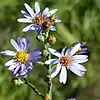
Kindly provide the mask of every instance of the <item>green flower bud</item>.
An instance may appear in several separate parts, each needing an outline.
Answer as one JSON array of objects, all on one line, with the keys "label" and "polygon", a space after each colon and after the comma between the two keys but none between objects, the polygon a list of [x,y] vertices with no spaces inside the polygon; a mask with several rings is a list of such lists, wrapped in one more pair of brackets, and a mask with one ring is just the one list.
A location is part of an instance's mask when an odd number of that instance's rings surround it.
[{"label": "green flower bud", "polygon": [[51,81],[51,77],[52,76],[48,75],[44,77],[44,81],[46,82],[50,82]]},{"label": "green flower bud", "polygon": [[48,56],[49,52],[47,50],[43,50],[43,56]]},{"label": "green flower bud", "polygon": [[19,78],[12,78],[12,82],[15,86],[16,85],[24,84],[24,82]]},{"label": "green flower bud", "polygon": [[44,42],[45,41],[45,37],[42,35],[38,35],[37,38],[38,40]]}]

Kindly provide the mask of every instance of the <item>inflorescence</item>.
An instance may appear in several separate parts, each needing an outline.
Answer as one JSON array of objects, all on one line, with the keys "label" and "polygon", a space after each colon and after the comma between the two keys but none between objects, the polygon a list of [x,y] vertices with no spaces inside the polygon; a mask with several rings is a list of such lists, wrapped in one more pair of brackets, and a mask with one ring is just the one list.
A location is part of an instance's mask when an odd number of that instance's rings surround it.
[{"label": "inflorescence", "polygon": [[[41,13],[40,8],[40,6],[38,2],[35,2],[35,6],[33,10],[26,2],[24,5],[27,11],[21,10],[22,15],[23,13],[24,18],[19,18],[17,21],[21,23],[26,23],[30,24],[21,31],[25,32],[30,31],[32,32],[36,30],[37,32],[38,40],[40,40],[42,41],[44,45],[44,49],[42,50],[36,49],[36,48],[30,51],[29,50],[30,45],[30,41],[29,37],[28,39],[24,37],[18,37],[16,41],[13,39],[11,39],[11,43],[15,49],[16,51],[7,50],[3,51],[1,51],[1,54],[12,57],[11,60],[7,61],[5,64],[12,73],[16,78],[19,77],[24,79],[25,80],[25,84],[27,84],[31,87],[32,87],[35,92],[39,95],[41,96],[41,95],[32,85],[28,83],[26,79],[27,75],[28,72],[32,72],[33,66],[34,68],[33,63],[37,63],[44,53],[46,57],[46,61],[42,62],[43,63],[42,65],[48,66],[48,71],[49,79],[50,79],[48,83],[49,89],[48,91],[50,92],[52,79],[60,73],[59,78],[60,83],[61,83],[65,84],[67,80],[67,71],[69,70],[73,72],[75,74],[79,76],[83,76],[87,70],[81,63],[87,62],[88,61],[87,48],[85,47],[86,43],[87,42],[77,42],[73,43],[70,47],[67,48],[66,46],[63,48],[61,52],[57,52],[59,51],[49,47],[57,42],[56,37],[50,34],[49,31],[49,30],[54,31],[56,31],[55,24],[60,22],[62,21],[54,16],[54,13],[58,12],[57,11],[57,9],[49,10],[50,9],[46,7]],[[49,98],[51,98],[50,94],[49,94],[44,97],[45,99],[46,100],[52,100]],[[51,54],[55,56],[57,57],[55,58],[51,59]],[[18,83],[17,79],[13,81]],[[51,67],[52,64],[52,69]],[[43,52],[43,54],[41,53]],[[48,98],[50,99],[47,99]]]}]

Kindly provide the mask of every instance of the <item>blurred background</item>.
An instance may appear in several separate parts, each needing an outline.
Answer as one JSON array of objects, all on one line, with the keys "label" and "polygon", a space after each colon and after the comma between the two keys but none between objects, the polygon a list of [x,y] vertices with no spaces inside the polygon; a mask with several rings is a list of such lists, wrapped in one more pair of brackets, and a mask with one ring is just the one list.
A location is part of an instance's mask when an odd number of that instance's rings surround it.
[{"label": "blurred background", "polygon": [[[64,85],[59,83],[58,76],[57,77],[53,79],[53,100],[65,100],[68,98],[74,97],[78,100],[100,100],[100,0],[38,0],[38,1],[41,6],[41,12],[45,7],[49,7],[51,9],[57,8],[58,12],[56,14],[57,17],[62,20],[62,23],[56,25],[57,31],[55,32],[51,32],[51,34],[55,35],[57,39],[56,45],[52,45],[53,48],[58,49],[62,49],[66,44],[66,46],[70,46],[73,42],[78,41],[86,41],[88,50],[89,60],[87,63],[83,64],[87,69],[87,71],[84,77],[79,77],[68,71],[68,80],[66,84]],[[35,32],[31,33],[22,33],[22,29],[28,24],[22,24],[17,22],[17,19],[23,17],[20,12],[22,9],[25,10],[24,5],[25,2],[29,4],[30,6],[34,8],[34,6],[35,0],[0,0],[0,51],[8,49],[13,50],[14,50],[10,42],[11,37],[15,39],[19,36],[23,36],[24,35],[27,37],[31,38],[31,49],[34,48],[43,48],[43,45],[35,39],[36,35],[36,33]],[[13,85],[11,81],[12,81],[13,76],[11,72],[4,65],[4,63],[8,60],[12,58],[8,57],[5,57],[1,55],[0,56],[0,100],[40,100],[42,99],[36,95],[30,88],[25,85],[21,85],[19,86]],[[42,66],[36,65],[36,66],[31,74],[28,74],[28,78],[30,82],[34,84],[42,93],[46,93],[46,85],[43,79],[46,74],[46,68]]]}]

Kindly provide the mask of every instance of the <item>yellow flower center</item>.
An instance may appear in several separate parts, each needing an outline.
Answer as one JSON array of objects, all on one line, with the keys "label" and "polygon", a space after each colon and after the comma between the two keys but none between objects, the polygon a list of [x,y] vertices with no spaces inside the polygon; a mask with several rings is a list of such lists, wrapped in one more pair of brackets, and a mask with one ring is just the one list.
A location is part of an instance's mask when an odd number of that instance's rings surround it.
[{"label": "yellow flower center", "polygon": [[71,64],[72,60],[69,56],[63,56],[62,58],[61,56],[60,62],[63,66],[68,67],[69,64]]},{"label": "yellow flower center", "polygon": [[81,51],[82,50],[81,45],[78,50],[79,51]]},{"label": "yellow flower center", "polygon": [[41,25],[44,21],[44,17],[41,15],[37,15],[35,18],[35,23],[39,25],[40,23]]},{"label": "yellow flower center", "polygon": [[17,61],[21,63],[26,63],[24,62],[28,61],[29,54],[25,51],[19,51],[21,52],[17,52],[16,57]]},{"label": "yellow flower center", "polygon": [[81,45],[78,50],[75,54],[79,54],[77,53],[82,50]]}]

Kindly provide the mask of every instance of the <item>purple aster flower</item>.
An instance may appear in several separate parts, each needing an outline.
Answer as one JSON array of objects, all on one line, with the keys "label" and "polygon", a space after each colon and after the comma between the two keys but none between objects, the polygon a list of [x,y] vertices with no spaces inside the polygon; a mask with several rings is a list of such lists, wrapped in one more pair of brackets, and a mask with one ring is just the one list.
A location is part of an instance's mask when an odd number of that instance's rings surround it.
[{"label": "purple aster flower", "polygon": [[28,76],[25,74],[33,69],[33,67],[32,62],[36,62],[39,58],[41,58],[40,54],[42,53],[38,50],[36,49],[34,49],[30,52],[28,52],[28,50],[30,46],[30,39],[27,39],[23,37],[24,38],[18,37],[16,42],[14,39],[11,39],[11,43],[16,50],[17,50],[16,52],[9,50],[2,51],[1,54],[9,56],[13,56],[13,59],[12,59],[5,63],[5,66],[8,66],[8,68],[14,75],[14,76],[18,77],[16,76],[20,77],[24,77]]},{"label": "purple aster flower", "polygon": [[79,43],[82,45],[80,47],[79,50],[75,53],[80,54],[86,54],[87,52],[87,48],[85,47],[86,43],[87,42],[75,42],[74,44],[73,42],[73,47]]},{"label": "purple aster flower", "polygon": [[85,74],[86,68],[83,66],[79,64],[87,61],[88,61],[88,56],[86,55],[77,55],[76,53],[79,49],[81,45],[79,42],[78,44],[73,47],[74,48],[68,48],[66,51],[66,47],[64,48],[63,49],[61,53],[60,53],[57,51],[51,48],[48,49],[52,54],[58,57],[58,58],[51,59],[46,61],[45,64],[57,64],[54,69],[51,75],[51,78],[55,77],[60,71],[60,75],[59,79],[60,83],[61,83],[65,84],[67,80],[67,70],[70,70],[75,74],[79,76],[83,76]]},{"label": "purple aster flower", "polygon": [[54,17],[50,17],[57,11],[57,9],[49,10],[50,9],[46,7],[41,14],[40,10],[40,6],[38,2],[35,2],[35,9],[34,10],[26,3],[24,4],[26,9],[27,9],[27,12],[22,10],[21,11],[22,15],[23,13],[24,18],[21,18],[16,21],[23,23],[27,23],[31,24],[29,25],[22,30],[24,32],[37,30],[37,31],[39,35],[41,31],[42,32],[43,27],[45,26],[45,28],[49,28],[50,30],[55,31],[56,30],[54,25],[53,27],[54,23],[57,23],[62,21]]},{"label": "purple aster flower", "polygon": [[69,99],[65,99],[68,100],[77,100],[75,98],[71,98]]}]

